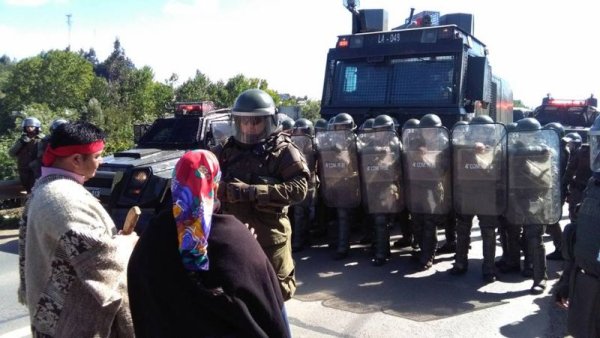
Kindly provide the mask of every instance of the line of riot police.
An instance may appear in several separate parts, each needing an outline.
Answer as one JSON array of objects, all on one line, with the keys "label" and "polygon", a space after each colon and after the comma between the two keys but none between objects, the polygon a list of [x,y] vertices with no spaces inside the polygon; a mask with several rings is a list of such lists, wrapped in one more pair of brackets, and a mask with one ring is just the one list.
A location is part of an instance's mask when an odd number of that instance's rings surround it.
[{"label": "line of riot police", "polygon": [[[410,213],[411,228],[406,233],[413,233],[418,249],[414,255],[420,270],[428,269],[432,266],[437,246],[437,230],[457,219],[457,236],[456,261],[450,273],[459,275],[467,271],[471,227],[474,216],[478,217],[482,235],[484,257],[482,271],[484,282],[496,281],[496,269],[506,272],[520,271],[520,250],[525,252],[524,270],[532,271],[533,282],[532,293],[540,293],[545,289],[546,273],[546,259],[542,238],[546,225],[557,224],[561,216],[560,134],[552,128],[542,128],[537,120],[530,118],[522,119],[508,128],[486,116],[477,116],[469,123],[458,123],[450,130],[443,126],[439,117],[433,113],[423,116],[420,121],[408,120],[400,131],[396,122],[388,115],[381,115],[372,120],[372,125],[355,133],[356,126],[350,114],[340,113],[327,122],[319,120],[315,129],[307,119],[299,119],[292,129],[292,139],[304,154],[312,172],[310,193],[303,204],[295,207],[293,248],[298,251],[307,243],[309,220],[315,217],[315,200],[320,199],[336,215],[334,226],[329,228],[330,247],[335,248],[334,258],[343,259],[349,255],[352,212],[359,208],[370,216],[368,223],[373,224],[374,242],[373,265],[383,265],[390,256],[390,225],[404,212]],[[503,240],[503,254],[499,262],[495,262],[496,232],[498,228]],[[525,234],[526,244],[523,248],[520,243],[521,232]]]}]

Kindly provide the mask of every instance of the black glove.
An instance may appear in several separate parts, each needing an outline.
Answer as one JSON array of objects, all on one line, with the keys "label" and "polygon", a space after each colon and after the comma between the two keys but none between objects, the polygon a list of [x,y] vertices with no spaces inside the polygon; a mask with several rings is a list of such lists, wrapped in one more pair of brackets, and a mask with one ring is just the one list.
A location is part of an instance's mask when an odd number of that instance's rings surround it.
[{"label": "black glove", "polygon": [[226,200],[231,203],[244,202],[251,202],[256,200],[256,187],[252,185],[247,184],[239,179],[235,179],[234,181],[226,184],[226,193],[227,197]]}]

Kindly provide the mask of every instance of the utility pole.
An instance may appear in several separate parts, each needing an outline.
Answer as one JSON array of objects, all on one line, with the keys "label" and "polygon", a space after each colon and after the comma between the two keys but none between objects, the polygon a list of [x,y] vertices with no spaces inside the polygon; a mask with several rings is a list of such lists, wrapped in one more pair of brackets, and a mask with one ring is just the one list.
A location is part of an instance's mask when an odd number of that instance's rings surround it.
[{"label": "utility pole", "polygon": [[72,21],[71,23],[72,14],[67,14],[66,17],[67,17],[68,33],[68,45],[67,49],[70,50],[71,44],[71,27]]}]

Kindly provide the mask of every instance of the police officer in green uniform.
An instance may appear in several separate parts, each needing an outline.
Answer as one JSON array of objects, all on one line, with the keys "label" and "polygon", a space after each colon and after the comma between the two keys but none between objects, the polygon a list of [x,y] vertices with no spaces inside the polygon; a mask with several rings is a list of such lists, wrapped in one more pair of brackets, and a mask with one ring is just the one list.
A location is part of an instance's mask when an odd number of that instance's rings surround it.
[{"label": "police officer in green uniform", "polygon": [[488,116],[482,115],[473,118],[468,125],[455,125],[452,132],[453,159],[454,205],[457,215],[457,233],[458,237],[454,267],[449,272],[454,275],[459,275],[467,273],[471,231],[474,215],[478,216],[483,250],[482,275],[485,283],[490,283],[496,280],[494,263],[496,243],[496,228],[499,224],[499,217],[504,211],[506,207],[506,132],[503,125],[497,124]]},{"label": "police officer in green uniform", "polygon": [[231,214],[255,229],[258,241],[273,265],[279,280],[284,299],[288,300],[294,295],[296,285],[291,245],[292,230],[287,213],[289,205],[301,202],[305,198],[307,191],[307,180],[310,174],[304,158],[299,150],[292,142],[288,134],[282,132],[277,120],[275,104],[273,100],[266,92],[256,89],[251,89],[243,92],[238,96],[232,109],[233,135],[222,148],[216,148],[223,175],[218,192],[218,197],[222,204],[222,213]]},{"label": "police officer in green uniform", "polygon": [[34,170],[35,164],[34,162],[37,157],[38,142],[45,136],[41,132],[41,123],[36,117],[28,117],[22,121],[22,134],[9,150],[9,155],[17,159],[17,167],[21,184],[28,193],[30,192],[34,184],[36,176]]},{"label": "police officer in green uniform", "polygon": [[292,250],[295,252],[303,250],[305,245],[309,243],[309,233],[311,220],[314,218],[315,210],[315,203],[317,179],[316,174],[317,156],[314,138],[314,128],[313,124],[310,120],[303,118],[296,120],[291,130],[291,138],[294,143],[301,151],[307,163],[310,173],[310,177],[308,181],[308,189],[306,197],[302,202],[292,207],[293,213],[293,233]]},{"label": "police officer in green uniform", "polygon": [[[570,152],[565,139],[565,127],[560,123],[556,122],[552,122],[545,125],[543,129],[553,129],[559,134],[560,140],[560,170],[559,174],[561,178],[563,177],[570,157]],[[554,252],[548,254],[546,258],[550,260],[562,260],[561,245],[562,247],[562,230],[558,222],[547,225],[546,233],[551,236],[555,248]],[[565,186],[561,183],[561,209],[565,202],[567,190]]]}]

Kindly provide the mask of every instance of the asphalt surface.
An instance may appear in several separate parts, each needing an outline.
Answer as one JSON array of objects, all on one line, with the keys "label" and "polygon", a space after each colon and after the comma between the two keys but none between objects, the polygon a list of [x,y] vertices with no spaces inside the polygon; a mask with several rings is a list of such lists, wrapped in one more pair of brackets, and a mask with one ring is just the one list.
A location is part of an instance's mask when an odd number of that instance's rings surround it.
[{"label": "asphalt surface", "polygon": [[[499,274],[496,282],[485,285],[482,280],[481,265],[482,258],[479,228],[475,225],[471,236],[472,242],[469,257],[469,271],[463,276],[452,276],[448,272],[453,262],[453,254],[437,255],[432,269],[418,273],[408,249],[394,250],[391,258],[387,264],[381,267],[371,266],[368,246],[355,244],[352,248],[350,257],[341,261],[331,259],[332,251],[323,244],[317,244],[295,255],[299,285],[295,297],[286,303],[287,310],[294,337],[531,337],[566,337],[566,311],[557,307],[550,292],[562,269],[562,261],[548,261],[548,287],[543,294],[535,296],[528,293],[533,281],[518,274]],[[544,236],[547,254],[554,249],[550,236]],[[440,246],[444,241],[443,231],[438,231]],[[501,256],[501,249],[498,242],[496,257]],[[560,224],[564,227],[567,221],[566,216]]]}]

